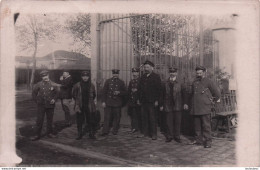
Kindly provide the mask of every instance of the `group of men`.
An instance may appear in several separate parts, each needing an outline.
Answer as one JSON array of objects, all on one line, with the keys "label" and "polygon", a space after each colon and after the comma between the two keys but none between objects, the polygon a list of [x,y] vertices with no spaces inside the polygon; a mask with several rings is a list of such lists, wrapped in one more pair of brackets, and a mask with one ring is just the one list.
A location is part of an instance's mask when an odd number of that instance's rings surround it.
[{"label": "group of men", "polygon": [[[159,110],[165,114],[165,121],[166,127],[165,132],[166,142],[170,142],[173,140],[181,144],[181,136],[180,129],[183,110],[189,110],[194,119],[195,138],[190,144],[204,145],[205,148],[211,148],[211,124],[210,115],[213,102],[219,102],[220,96],[220,92],[214,83],[209,79],[205,77],[206,68],[200,66],[196,67],[196,78],[192,85],[192,93],[187,93],[184,86],[181,82],[178,76],[178,69],[173,67],[169,68],[169,77],[165,82],[161,82],[160,76],[154,72],[154,63],[148,60],[143,63],[144,67],[144,74],[140,77],[140,68],[132,68],[133,79],[129,82],[128,89],[123,81],[119,77],[120,70],[116,69],[112,69],[112,78],[106,80],[102,92],[102,106],[104,109],[104,122],[101,136],[107,136],[112,128],[112,134],[117,136],[120,125],[121,113],[121,108],[127,104],[127,110],[131,120],[131,131],[128,133],[135,134],[137,138],[145,137],[149,137],[153,140],[157,140],[157,111]],[[55,102],[60,95],[62,105],[68,125],[71,125],[70,119],[69,104],[73,98],[75,102],[74,109],[77,115],[78,140],[82,139],[84,134],[82,124],[86,123],[90,138],[95,138],[95,134],[97,130],[95,118],[96,107],[94,101],[96,96],[95,87],[91,82],[89,72],[84,70],[81,74],[81,81],[77,83],[73,86],[71,78],[66,71],[61,78],[61,91],[59,96],[57,89],[49,79],[47,71],[41,71],[42,81],[36,84],[33,90],[33,97],[36,101],[38,106],[37,125],[37,136],[32,139],[37,141],[41,136],[41,130],[45,113],[47,116],[47,136],[52,138],[52,120]]]}]

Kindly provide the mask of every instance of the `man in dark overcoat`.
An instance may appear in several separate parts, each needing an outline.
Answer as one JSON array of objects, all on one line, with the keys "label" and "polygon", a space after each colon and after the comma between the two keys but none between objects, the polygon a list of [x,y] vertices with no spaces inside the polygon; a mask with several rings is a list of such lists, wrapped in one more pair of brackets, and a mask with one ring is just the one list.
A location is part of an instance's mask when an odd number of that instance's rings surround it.
[{"label": "man in dark overcoat", "polygon": [[181,117],[183,109],[188,109],[186,108],[188,107],[184,108],[184,104],[186,104],[187,97],[186,96],[185,90],[183,85],[180,81],[177,76],[177,68],[172,68],[172,66],[169,70],[170,77],[167,80],[163,85],[161,100],[160,105],[161,105],[160,110],[165,112],[166,116],[166,122],[167,126],[166,127],[166,141],[164,142],[171,142],[173,138],[176,142],[181,143],[180,133],[181,123]]},{"label": "man in dark overcoat", "polygon": [[72,104],[72,94],[73,81],[71,75],[70,75],[68,70],[63,70],[63,74],[60,78],[60,84],[61,82],[60,91],[60,96],[62,108],[65,114],[65,119],[68,126],[72,125],[71,124],[71,120]]},{"label": "man in dark overcoat", "polygon": [[128,113],[131,119],[131,132],[129,133],[142,132],[142,127],[141,122],[142,124],[141,113],[141,108],[140,101],[138,93],[139,93],[139,89],[138,86],[140,81],[139,74],[139,68],[132,68],[132,72],[133,78],[129,83],[128,88]]},{"label": "man in dark overcoat", "polygon": [[191,144],[196,144],[200,145],[204,144],[205,149],[206,148],[210,148],[212,140],[211,135],[211,114],[212,104],[215,102],[219,102],[220,100],[220,92],[216,85],[211,80],[206,77],[205,76],[206,72],[206,68],[202,66],[198,66],[195,70],[196,70],[196,78],[192,85],[192,96],[191,115],[192,115],[194,119],[195,133],[195,140],[190,143]]},{"label": "man in dark overcoat", "polygon": [[121,109],[125,101],[124,101],[126,97],[127,93],[126,87],[124,81],[120,79],[119,78],[119,71],[121,71],[117,69],[113,69],[112,72],[112,78],[108,79],[105,83],[103,88],[102,105],[103,109],[104,107],[104,123],[101,136],[105,136],[109,134],[111,117],[113,117],[113,130],[112,134],[117,135],[119,128],[121,116]]},{"label": "man in dark overcoat", "polygon": [[155,64],[148,60],[144,62],[144,66],[145,74],[141,76],[139,85],[140,93],[139,92],[142,109],[142,120],[143,118],[142,125],[144,126],[143,131],[144,129],[144,136],[151,136],[153,141],[157,139],[157,128],[156,111],[156,107],[157,109],[161,90],[161,80],[159,75],[153,72],[153,71]]},{"label": "man in dark overcoat", "polygon": [[81,140],[84,134],[83,131],[83,123],[88,128],[89,132],[89,138],[93,139],[97,138],[95,137],[96,127],[97,125],[95,121],[96,106],[94,101],[96,96],[95,85],[91,82],[90,73],[89,71],[82,71],[81,76],[81,81],[77,83],[73,86],[72,92],[72,96],[75,101],[75,105],[74,109],[76,113],[77,119],[78,138],[77,136],[76,140]]},{"label": "man in dark overcoat", "polygon": [[34,85],[32,92],[32,96],[33,100],[37,103],[37,110],[36,131],[36,136],[32,137],[31,140],[34,141],[39,140],[41,137],[41,132],[44,121],[45,113],[47,117],[47,137],[51,138],[54,137],[52,124],[53,122],[53,117],[54,113],[55,103],[58,97],[58,89],[55,83],[50,80],[49,77],[49,73],[46,69],[40,72],[41,79],[43,80]]}]

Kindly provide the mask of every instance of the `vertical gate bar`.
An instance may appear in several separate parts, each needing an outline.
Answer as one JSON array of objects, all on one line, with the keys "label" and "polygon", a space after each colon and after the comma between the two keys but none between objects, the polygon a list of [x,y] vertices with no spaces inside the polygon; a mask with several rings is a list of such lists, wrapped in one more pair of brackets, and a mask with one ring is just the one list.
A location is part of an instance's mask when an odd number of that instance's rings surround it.
[{"label": "vertical gate bar", "polygon": [[[111,22],[107,23],[109,24],[109,73],[110,73],[112,63],[113,63],[112,56],[111,58],[112,54],[112,49],[110,48],[112,48],[111,44],[112,46],[112,37],[111,39],[112,35],[111,36],[112,32],[112,26]],[[113,15],[109,14],[109,18],[112,18],[112,16]],[[110,75],[112,74],[110,74],[108,74]]]},{"label": "vertical gate bar", "polygon": [[138,38],[137,36],[138,40],[139,48],[138,47],[139,51],[138,49],[139,57],[139,65],[140,65],[142,61],[141,56],[141,50],[142,52],[141,47],[142,49],[141,42],[141,16],[139,16],[138,24],[139,22],[138,26],[139,24],[138,34]]},{"label": "vertical gate bar", "polygon": [[145,60],[147,59],[146,52],[146,48],[147,44],[146,43],[146,39],[147,27],[146,16],[143,17],[145,17],[144,20],[145,18],[144,25],[144,30],[145,28],[144,35],[144,46],[145,48],[144,47]]},{"label": "vertical gate bar", "polygon": [[170,42],[169,40],[170,46],[170,66],[173,66],[173,58],[174,54],[173,51],[173,47],[174,43],[172,42],[174,42],[173,37],[173,29],[172,16],[171,15],[169,16],[170,22],[170,31],[169,29],[170,33]]},{"label": "vertical gate bar", "polygon": [[[135,65],[137,65],[138,59],[140,61],[140,58],[138,58],[139,56],[139,54],[138,45],[139,47],[138,40],[139,27],[137,31],[137,27],[138,17],[134,17],[134,21],[135,19],[134,24],[134,28],[135,32],[134,30],[135,36],[135,40],[136,38],[135,43],[135,47],[134,52],[135,50],[134,56],[135,54],[135,59],[134,62],[135,60]],[[141,64],[139,61],[139,65],[141,65]],[[138,52],[138,57],[137,55]]]},{"label": "vertical gate bar", "polygon": [[158,40],[159,46],[159,58],[157,59],[159,59],[158,63],[159,67],[158,72],[162,71],[161,70],[161,63],[162,65],[161,60],[161,53],[162,49],[161,51],[162,45],[161,47],[162,42],[161,44],[162,40],[161,34],[162,28],[161,24],[162,26],[162,19],[163,15],[161,14],[159,14],[159,28],[158,26],[159,30],[159,42]]},{"label": "vertical gate bar", "polygon": [[148,45],[149,59],[150,61],[151,59],[151,54],[152,50],[151,46],[152,38],[153,37],[152,34],[152,27],[153,29],[152,25],[152,21],[151,14],[149,14],[149,31],[150,29],[149,34],[148,39],[149,37]]},{"label": "vertical gate bar", "polygon": [[[120,66],[122,69],[120,70],[123,70],[123,65],[122,62],[123,64],[123,59],[121,55],[121,50],[120,52],[121,48],[121,43],[123,42],[120,42],[120,32],[123,30],[120,30],[120,20],[117,20],[118,24],[117,29],[118,34],[117,39],[118,43],[117,41],[118,45],[118,54],[117,61],[117,65],[118,69]],[[121,16],[119,13],[117,17],[124,17],[122,16],[124,15]],[[120,59],[122,63],[120,65]],[[123,75],[122,72],[121,75]],[[114,26],[116,27],[115,24]]]},{"label": "vertical gate bar", "polygon": [[155,50],[153,62],[156,64],[157,62],[157,18],[158,14],[155,14],[155,25],[154,23],[155,27],[155,33],[154,46]]},{"label": "vertical gate bar", "polygon": [[[105,36],[105,40],[104,44],[105,42],[105,47],[104,51],[105,53],[104,57],[105,57],[104,61],[104,65],[105,77],[104,75],[103,79],[106,79],[107,75],[107,71],[105,70],[107,70],[107,66],[108,54],[108,43],[107,45],[108,39],[108,24],[104,24],[104,28],[105,32],[104,31]],[[104,19],[107,19],[107,14],[104,14]]]},{"label": "vertical gate bar", "polygon": [[[104,39],[103,36],[104,32],[103,34],[104,29],[101,28],[105,28],[104,27],[103,23],[101,26],[100,24],[100,45],[99,43],[100,47],[100,61],[97,62],[100,62],[100,66],[101,66],[100,70],[97,70],[98,73],[99,71],[101,76],[99,78],[101,79],[96,81],[99,82],[100,80],[102,84],[103,84],[103,81],[101,81],[103,78],[104,74],[103,75],[104,65],[104,57],[103,53],[105,52],[103,52],[104,48],[103,50],[104,46],[104,41],[103,43]],[[100,19],[99,22],[103,20],[103,16],[102,14],[98,14],[100,15]]]},{"label": "vertical gate bar", "polygon": [[[128,43],[128,19],[125,19],[126,23],[125,24],[126,32],[125,36],[126,34],[125,41],[125,46],[126,50],[125,48],[126,54],[126,67],[127,71],[129,68],[127,64],[129,60],[128,51],[128,45],[127,47]],[[130,70],[130,71],[128,75],[127,76],[131,74],[131,68]],[[130,69],[131,67],[131,63],[129,61],[130,65]]]}]

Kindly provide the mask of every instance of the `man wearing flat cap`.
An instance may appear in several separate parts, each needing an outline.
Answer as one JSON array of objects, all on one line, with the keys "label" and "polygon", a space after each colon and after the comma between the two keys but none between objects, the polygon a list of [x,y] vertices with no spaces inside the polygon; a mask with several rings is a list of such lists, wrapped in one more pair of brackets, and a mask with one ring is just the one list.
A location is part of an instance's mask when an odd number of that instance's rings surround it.
[{"label": "man wearing flat cap", "polygon": [[176,142],[181,143],[180,133],[181,123],[181,117],[183,109],[188,109],[186,105],[185,108],[184,108],[184,104],[186,104],[187,96],[183,85],[180,81],[177,76],[178,74],[177,68],[170,67],[169,70],[170,77],[168,79],[163,85],[162,92],[160,104],[160,110],[165,112],[166,116],[166,141],[164,142],[170,142],[174,139]]},{"label": "man wearing flat cap", "polygon": [[141,108],[140,101],[138,93],[139,93],[139,89],[138,86],[140,81],[139,74],[140,69],[136,67],[137,68],[132,68],[132,72],[133,78],[129,83],[128,88],[128,113],[131,119],[131,129],[130,134],[134,133],[139,132],[137,133],[142,133],[142,124],[141,126],[142,121],[141,116]]},{"label": "man wearing flat cap", "polygon": [[63,70],[63,74],[60,78],[60,84],[61,82],[60,91],[60,96],[62,108],[65,114],[65,119],[68,126],[72,125],[71,124],[71,116],[72,106],[71,108],[72,102],[72,96],[71,91],[72,93],[73,82],[72,78],[69,73],[69,70]]},{"label": "man wearing flat cap", "polygon": [[125,102],[125,96],[127,95],[127,91],[123,80],[119,79],[119,70],[117,69],[113,69],[112,72],[112,78],[108,79],[105,83],[103,88],[102,105],[104,109],[105,112],[104,117],[104,123],[101,136],[105,136],[109,134],[110,126],[109,126],[112,116],[113,120],[112,124],[113,128],[112,134],[117,135],[119,128],[121,116],[121,108]]},{"label": "man wearing flat cap", "polygon": [[195,140],[190,143],[191,144],[195,144],[200,145],[204,144],[204,148],[210,148],[212,139],[211,138],[211,112],[212,104],[215,102],[219,102],[220,100],[220,92],[216,85],[209,79],[205,76],[206,72],[206,68],[202,66],[197,66],[195,70],[196,70],[196,78],[193,83],[192,86],[192,94],[191,98],[192,102],[191,109],[191,115],[192,115],[194,119],[195,133]]},{"label": "man wearing flat cap", "polygon": [[45,113],[47,117],[47,137],[51,138],[54,137],[53,133],[53,129],[52,127],[55,103],[58,97],[58,91],[57,87],[54,82],[52,82],[49,78],[49,73],[46,69],[40,72],[41,79],[43,80],[34,85],[32,92],[32,96],[33,100],[37,103],[37,111],[36,132],[36,136],[32,137],[31,140],[36,141],[34,140],[39,140],[41,137],[41,132],[44,121]]},{"label": "man wearing flat cap", "polygon": [[78,140],[82,139],[83,135],[84,135],[83,130],[83,123],[89,130],[89,138],[94,139],[95,139],[96,126],[95,117],[96,108],[94,100],[95,100],[96,94],[95,87],[93,83],[91,83],[90,75],[90,71],[82,71],[81,76],[81,81],[77,83],[73,86],[72,92],[72,96],[75,101],[74,111],[76,112],[77,122],[78,137],[75,139]]},{"label": "man wearing flat cap", "polygon": [[157,126],[156,113],[156,109],[158,106],[159,99],[161,90],[161,80],[159,75],[153,72],[154,66],[153,62],[146,60],[148,61],[145,61],[143,65],[144,65],[145,74],[141,76],[139,86],[140,91],[139,93],[140,97],[140,101],[142,105],[142,119],[143,119],[142,123],[144,132],[144,136],[151,136],[153,141],[157,139]]}]

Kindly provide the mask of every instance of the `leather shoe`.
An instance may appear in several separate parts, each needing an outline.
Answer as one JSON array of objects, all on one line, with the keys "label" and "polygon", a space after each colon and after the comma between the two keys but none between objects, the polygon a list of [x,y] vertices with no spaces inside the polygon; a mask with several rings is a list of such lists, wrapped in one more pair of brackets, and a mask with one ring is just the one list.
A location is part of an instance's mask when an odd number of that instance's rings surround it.
[{"label": "leather shoe", "polygon": [[56,136],[52,134],[48,134],[47,137],[50,138],[55,138]]},{"label": "leather shoe", "polygon": [[179,143],[183,143],[182,142],[180,138],[174,138],[175,141]]},{"label": "leather shoe", "polygon": [[80,135],[75,139],[77,140],[81,140],[82,139],[82,135]]},{"label": "leather shoe", "polygon": [[158,137],[154,136],[153,135],[152,140],[157,140],[157,138]]},{"label": "leather shoe", "polygon": [[168,138],[164,141],[167,143],[171,142],[172,140],[172,138]]},{"label": "leather shoe", "polygon": [[89,134],[89,138],[92,139],[96,139],[95,135],[93,134]]},{"label": "leather shoe", "polygon": [[116,135],[117,135],[117,132],[114,132],[111,134]]},{"label": "leather shoe", "polygon": [[35,137],[31,137],[30,140],[32,141],[36,141],[40,139],[42,137],[38,136],[33,136]]},{"label": "leather shoe", "polygon": [[211,144],[206,142],[204,146],[204,148],[211,148]]},{"label": "leather shoe", "polygon": [[192,145],[201,145],[203,144],[195,140],[194,140],[189,143],[187,144]]},{"label": "leather shoe", "polygon": [[102,133],[101,136],[107,136],[109,134],[105,133]]}]

